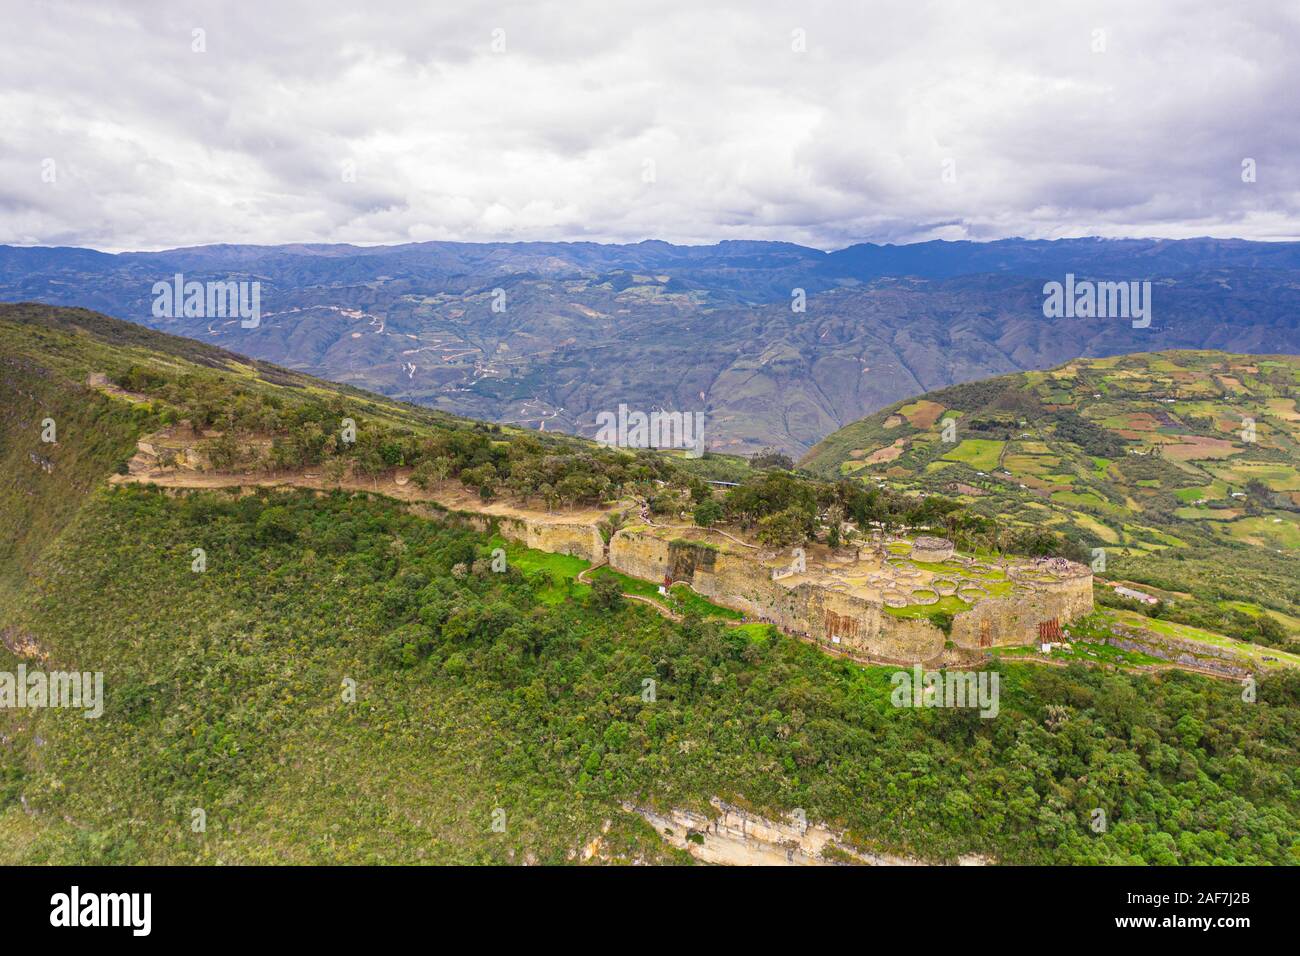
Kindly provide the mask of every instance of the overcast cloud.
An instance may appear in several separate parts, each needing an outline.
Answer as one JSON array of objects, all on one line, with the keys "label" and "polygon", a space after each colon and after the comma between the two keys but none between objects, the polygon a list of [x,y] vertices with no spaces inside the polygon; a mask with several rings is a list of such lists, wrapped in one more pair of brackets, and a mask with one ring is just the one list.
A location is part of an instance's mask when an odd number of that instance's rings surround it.
[{"label": "overcast cloud", "polygon": [[[1300,55],[1300,3],[1208,0],[1121,2],[914,0],[887,3],[631,2],[426,3],[404,2],[223,3],[6,0],[0,28],[0,242],[139,250],[208,243],[560,240],[711,242],[731,238],[782,239],[831,249],[859,241],[1098,235],[1300,239]],[[1256,160],[1257,182],[1241,181],[1245,158]],[[192,51],[201,29],[207,52]]]}]

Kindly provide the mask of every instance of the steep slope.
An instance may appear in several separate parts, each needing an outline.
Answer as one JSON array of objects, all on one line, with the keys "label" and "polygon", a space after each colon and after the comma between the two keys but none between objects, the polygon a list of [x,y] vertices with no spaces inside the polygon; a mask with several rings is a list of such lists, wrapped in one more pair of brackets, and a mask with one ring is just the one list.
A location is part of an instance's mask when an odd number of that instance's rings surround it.
[{"label": "steep slope", "polygon": [[[432,429],[457,423],[453,418],[316,380],[184,338],[161,334],[84,310],[22,305],[0,307],[0,475],[0,580],[22,571],[70,518],[87,493],[112,472],[124,471],[140,437],[176,419],[165,403],[145,395],[133,395],[107,380],[108,371],[145,381],[190,383],[225,378],[247,392],[268,395],[306,393],[348,402],[357,414],[373,415],[378,422]],[[550,440],[563,444],[563,435]],[[223,410],[212,408],[214,418]]]},{"label": "steep slope", "polygon": [[[359,438],[348,460],[363,470],[433,446],[504,464],[503,482],[569,463],[602,477],[623,461],[626,481],[653,488],[676,473],[568,439],[546,439],[542,454],[504,459],[504,450],[544,441],[407,407],[81,311],[0,308],[0,357],[13,413],[2,419],[6,529],[48,520],[6,553],[0,602],[0,674],[39,669],[103,672],[103,716],[88,720],[77,710],[0,707],[0,863],[685,862],[631,807],[674,816],[716,812],[714,798],[779,821],[798,809],[864,851],[938,860],[974,853],[1006,862],[1297,863],[1300,832],[1293,773],[1300,730],[1300,680],[1290,671],[1262,672],[1257,703],[1244,707],[1235,684],[1193,675],[994,663],[1002,680],[999,716],[983,721],[970,710],[891,707],[891,669],[853,666],[762,626],[728,627],[689,615],[680,624],[575,580],[584,562],[509,545],[507,571],[493,573],[491,530],[374,495],[281,490],[182,493],[106,483],[133,438],[195,422],[217,451],[227,429],[268,428],[280,441],[226,448],[251,468],[292,470],[316,461],[314,407],[356,419]],[[46,414],[59,424],[51,471],[26,456],[43,444],[29,419]],[[1098,805],[1113,825],[1100,835],[1089,825]]]}]

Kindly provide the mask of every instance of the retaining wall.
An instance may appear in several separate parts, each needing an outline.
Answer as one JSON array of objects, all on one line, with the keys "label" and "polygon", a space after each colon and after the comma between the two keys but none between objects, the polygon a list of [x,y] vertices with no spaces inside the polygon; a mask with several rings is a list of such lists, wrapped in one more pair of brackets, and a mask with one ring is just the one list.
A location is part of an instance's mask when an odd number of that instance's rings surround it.
[{"label": "retaining wall", "polygon": [[1038,640],[1038,624],[1054,619],[1062,624],[1092,610],[1091,576],[1086,574],[1054,582],[1033,583],[1031,591],[1004,598],[987,598],[955,616],[950,637],[928,620],[900,618],[886,612],[882,604],[806,582],[791,586],[772,580],[770,570],[752,558],[718,550],[700,542],[672,541],[641,532],[620,530],[610,542],[609,563],[617,571],[651,581],[685,581],[709,600],[773,624],[790,633],[851,655],[901,662],[938,662],[949,639],[960,649],[1031,644]]}]

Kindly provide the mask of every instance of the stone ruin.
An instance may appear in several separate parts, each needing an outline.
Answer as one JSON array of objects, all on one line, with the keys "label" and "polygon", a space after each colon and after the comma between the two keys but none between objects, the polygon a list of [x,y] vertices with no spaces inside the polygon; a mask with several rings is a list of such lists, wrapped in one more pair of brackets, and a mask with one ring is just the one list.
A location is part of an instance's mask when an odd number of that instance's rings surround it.
[{"label": "stone ruin", "polygon": [[932,536],[919,536],[913,541],[910,556],[913,560],[931,563],[941,563],[952,558],[955,550],[953,542],[944,538]]}]

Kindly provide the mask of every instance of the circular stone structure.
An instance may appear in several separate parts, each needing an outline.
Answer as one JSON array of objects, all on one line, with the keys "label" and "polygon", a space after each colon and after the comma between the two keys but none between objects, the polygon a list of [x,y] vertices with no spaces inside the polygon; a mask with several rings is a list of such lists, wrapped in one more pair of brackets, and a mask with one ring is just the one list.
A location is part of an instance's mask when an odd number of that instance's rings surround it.
[{"label": "circular stone structure", "polygon": [[925,606],[937,604],[942,596],[933,587],[919,587],[913,589],[910,596],[910,600],[911,604]]},{"label": "circular stone structure", "polygon": [[882,600],[885,605],[896,608],[902,608],[908,606],[909,602],[909,595],[903,593],[895,590],[887,590],[882,593]]},{"label": "circular stone structure", "polygon": [[915,561],[934,563],[946,561],[952,558],[954,553],[954,544],[949,540],[944,538],[928,536],[922,536],[915,539],[910,557]]}]

